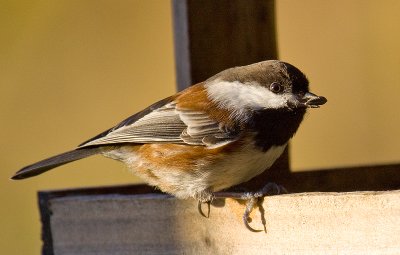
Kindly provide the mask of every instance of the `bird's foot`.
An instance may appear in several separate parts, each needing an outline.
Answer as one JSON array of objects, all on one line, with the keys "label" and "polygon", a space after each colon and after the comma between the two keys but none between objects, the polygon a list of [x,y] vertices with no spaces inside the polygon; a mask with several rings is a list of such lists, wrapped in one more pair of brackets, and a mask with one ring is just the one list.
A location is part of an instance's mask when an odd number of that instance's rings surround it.
[{"label": "bird's foot", "polygon": [[[258,205],[261,211],[264,212],[260,204],[265,196],[278,195],[284,193],[288,193],[286,189],[282,186],[274,183],[267,183],[263,188],[258,191],[254,192],[235,193],[231,192],[217,192],[213,194],[217,198],[232,198],[242,200],[246,200],[246,206],[245,211],[243,215],[243,221],[246,228],[253,232],[259,232],[263,231],[263,230],[257,230],[251,227],[249,224],[251,221],[250,215],[253,209]],[[264,230],[266,232],[265,225],[265,220],[262,215],[262,222],[264,226]]]},{"label": "bird's foot", "polygon": [[[246,206],[245,211],[243,215],[243,221],[247,229],[248,229],[253,232],[259,232],[263,231],[263,230],[257,230],[251,227],[249,224],[251,221],[250,214],[252,211],[256,206],[265,196],[278,195],[284,193],[288,193],[286,189],[282,186],[274,183],[267,183],[263,188],[256,192],[247,192],[242,195],[242,199],[247,201],[246,202]],[[265,221],[263,218],[264,232],[265,230],[266,232],[265,225]]]},{"label": "bird's foot", "polygon": [[[209,218],[210,214],[210,210],[211,200],[203,202],[200,199],[198,202],[198,210],[201,215],[206,218]],[[203,212],[202,207],[203,204],[207,204],[207,215]]]},{"label": "bird's foot", "polygon": [[[212,191],[206,190],[201,193],[200,192],[196,198],[198,199],[198,211],[200,214],[201,215],[206,218],[209,218],[210,214],[210,206],[214,197],[213,193],[211,192]],[[204,204],[207,204],[207,214],[204,213],[202,209],[202,205]]]}]

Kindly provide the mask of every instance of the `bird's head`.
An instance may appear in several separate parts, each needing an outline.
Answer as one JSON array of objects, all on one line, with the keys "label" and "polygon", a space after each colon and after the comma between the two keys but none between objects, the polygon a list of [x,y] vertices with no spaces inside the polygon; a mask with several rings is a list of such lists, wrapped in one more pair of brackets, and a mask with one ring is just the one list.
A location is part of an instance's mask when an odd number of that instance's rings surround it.
[{"label": "bird's head", "polygon": [[298,69],[292,65],[278,60],[269,60],[245,66],[228,69],[212,77],[206,81],[207,92],[210,99],[216,103],[221,107],[235,112],[235,115],[239,116],[249,112],[263,110],[271,110],[275,109],[291,111],[305,111],[306,108],[316,108],[328,102],[325,97],[315,95],[309,91],[309,83],[305,75]]}]

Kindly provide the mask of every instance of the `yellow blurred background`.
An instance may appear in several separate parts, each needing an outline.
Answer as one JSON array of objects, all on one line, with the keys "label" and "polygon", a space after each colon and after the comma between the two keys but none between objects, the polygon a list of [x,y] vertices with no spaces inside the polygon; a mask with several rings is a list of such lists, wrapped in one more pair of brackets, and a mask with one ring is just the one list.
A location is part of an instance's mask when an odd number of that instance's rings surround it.
[{"label": "yellow blurred background", "polygon": [[[0,104],[1,210],[0,254],[38,254],[40,250],[40,227],[36,196],[38,190],[134,183],[140,181],[127,172],[122,164],[100,157],[95,157],[73,163],[36,178],[15,182],[8,179],[19,168],[54,154],[71,149],[81,142],[99,133],[153,102],[175,93],[175,84],[171,8],[169,1],[157,0],[18,0],[2,0],[0,4]],[[280,58],[297,66],[309,76],[313,92],[328,97],[328,104],[320,109],[311,111],[293,141],[291,150],[292,166],[295,170],[394,162],[400,162],[399,149],[400,139],[397,133],[400,121],[397,104],[400,88],[400,16],[400,1],[350,0],[304,0],[300,1],[278,0],[276,5],[278,42]]]}]

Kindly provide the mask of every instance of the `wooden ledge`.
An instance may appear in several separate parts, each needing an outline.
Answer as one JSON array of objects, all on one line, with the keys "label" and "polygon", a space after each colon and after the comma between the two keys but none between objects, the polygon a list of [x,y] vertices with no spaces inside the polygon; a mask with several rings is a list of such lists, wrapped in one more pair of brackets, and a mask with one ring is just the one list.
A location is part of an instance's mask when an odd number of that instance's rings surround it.
[{"label": "wooden ledge", "polygon": [[262,216],[266,222],[266,232],[254,233],[247,230],[242,223],[244,205],[232,199],[217,199],[212,204],[210,218],[204,218],[197,212],[197,202],[193,200],[179,200],[163,194],[136,194],[104,192],[100,194],[86,194],[77,192],[72,196],[56,196],[57,192],[41,193],[41,203],[48,208],[47,212],[42,210],[42,220],[47,221],[49,227],[44,229],[45,244],[43,254],[339,254],[400,254],[400,190],[393,191],[334,193],[303,193],[266,197],[262,204],[262,210],[257,209],[252,213],[253,221],[251,225],[255,228],[263,229],[260,210],[264,212]]}]

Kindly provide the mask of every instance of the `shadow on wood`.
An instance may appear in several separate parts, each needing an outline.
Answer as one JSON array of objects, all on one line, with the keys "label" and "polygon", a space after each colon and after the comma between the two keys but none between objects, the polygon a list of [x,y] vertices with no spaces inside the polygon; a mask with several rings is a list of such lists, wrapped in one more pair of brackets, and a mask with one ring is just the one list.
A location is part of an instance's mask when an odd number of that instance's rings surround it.
[{"label": "shadow on wood", "polygon": [[[246,248],[248,253],[256,252],[267,239],[276,244],[277,240],[270,236],[257,237],[260,243],[249,247],[235,239],[246,240],[253,234],[244,228],[241,218],[245,207],[234,200],[214,200],[210,219],[203,218],[197,211],[196,200],[180,201],[156,191],[154,188],[144,185],[122,186],[76,189],[56,191],[40,192],[39,197],[42,223],[43,254],[89,254],[96,249],[96,254],[108,254],[112,251],[116,252],[140,250],[140,254],[173,254],[184,251],[188,254],[209,253],[219,251],[223,254],[235,254],[230,250],[220,250],[216,245],[222,242],[235,242],[236,251]],[[346,230],[350,233],[359,231],[358,235],[368,236],[367,240],[380,233],[385,241],[389,240],[391,247],[388,251],[394,247],[400,252],[400,247],[393,244],[391,237],[397,236],[390,225],[381,226],[374,223],[378,219],[386,221],[392,221],[392,225],[400,226],[400,207],[400,193],[395,191],[384,193],[365,192],[334,194],[327,193],[319,194],[285,195],[272,197],[265,199],[263,207],[266,212],[264,216],[268,222],[267,229],[271,235],[276,235],[275,231],[284,236],[288,224],[293,227],[289,235],[294,239],[293,231],[298,234],[297,239],[310,234],[318,229],[320,235],[324,233],[322,229],[327,226],[310,226],[315,229],[310,232],[303,229],[306,222],[289,222],[290,217],[303,217],[297,210],[306,210],[314,200],[317,195],[320,208],[316,208],[313,216],[308,215],[311,221],[318,221],[315,217],[327,214],[332,216],[335,222],[356,220],[364,229],[360,230],[352,229],[350,224]],[[400,189],[400,165],[387,165],[385,166],[360,167],[319,171],[303,172],[281,175],[278,168],[268,173],[271,180],[284,185],[291,192],[385,190]],[[337,231],[337,235],[347,236],[341,226],[338,230],[329,226],[325,231]],[[353,202],[357,205],[360,212],[355,209],[351,212],[343,213],[343,206],[354,207]],[[366,193],[371,199],[372,204],[366,203],[363,208],[360,198],[365,198]],[[190,236],[199,242],[186,240],[182,243],[181,237]],[[316,242],[312,245],[322,248],[321,252],[326,250],[322,249],[324,242]],[[340,242],[347,244],[343,248],[351,244],[351,238],[346,241],[341,238]],[[297,224],[302,226],[303,233],[296,232]],[[335,204],[333,211],[326,212],[331,204]],[[261,222],[260,215],[252,222]],[[282,214],[289,218],[281,222]],[[351,214],[353,218],[344,218],[346,214]],[[385,233],[381,232],[377,227],[385,228]],[[386,243],[375,243],[375,248]],[[295,203],[290,207],[287,199]],[[234,239],[226,240],[226,234]],[[338,247],[334,242],[329,247]],[[387,207],[388,199],[393,202]],[[249,243],[254,243],[254,239],[249,239]],[[337,219],[337,213],[343,218]],[[187,250],[189,243],[192,250]],[[221,241],[219,235],[225,236]],[[338,204],[330,199],[336,199]],[[122,243],[117,243],[120,237]],[[302,203],[303,208],[297,204]],[[158,239],[154,239],[155,234]]]},{"label": "shadow on wood", "polygon": [[[341,253],[364,254],[395,254],[400,252],[400,226],[400,191],[384,192],[373,192],[292,194],[269,197],[261,204],[264,212],[266,233],[256,233],[248,231],[244,226],[241,218],[245,207],[235,200],[229,199],[215,201],[216,207],[212,206],[210,218],[203,218],[197,211],[196,200],[178,200],[164,194],[142,194],[132,195],[124,194],[131,188],[137,191],[137,187],[120,187],[120,194],[117,187],[102,189],[102,193],[92,189],[70,191],[70,197],[64,192],[40,193],[42,203],[46,203],[49,214],[41,216],[49,222],[47,232],[51,229],[52,241],[43,252],[47,254],[272,254],[334,254]],[[255,210],[252,216],[253,220],[251,226],[262,229],[260,211]]]}]

